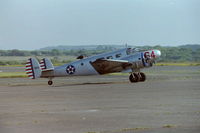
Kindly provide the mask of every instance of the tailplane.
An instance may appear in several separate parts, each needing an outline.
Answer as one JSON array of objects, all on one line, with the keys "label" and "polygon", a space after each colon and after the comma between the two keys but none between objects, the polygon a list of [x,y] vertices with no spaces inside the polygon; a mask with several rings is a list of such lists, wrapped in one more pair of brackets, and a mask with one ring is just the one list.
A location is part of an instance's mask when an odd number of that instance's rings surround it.
[{"label": "tailplane", "polygon": [[26,73],[30,79],[33,79],[40,78],[41,74],[41,70],[39,62],[34,58],[30,58],[30,60],[29,58],[26,64]]}]

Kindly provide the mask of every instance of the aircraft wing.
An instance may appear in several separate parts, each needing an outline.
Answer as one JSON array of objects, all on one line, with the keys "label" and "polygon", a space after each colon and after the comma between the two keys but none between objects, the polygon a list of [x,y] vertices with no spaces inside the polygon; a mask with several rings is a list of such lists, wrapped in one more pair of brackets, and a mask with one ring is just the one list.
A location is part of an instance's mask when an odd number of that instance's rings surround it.
[{"label": "aircraft wing", "polygon": [[101,59],[97,60],[93,62],[91,62],[92,65],[99,74],[103,74],[110,73],[119,72],[125,69],[127,69],[131,67],[132,65],[132,63],[131,63],[126,60],[121,60],[105,59]]}]

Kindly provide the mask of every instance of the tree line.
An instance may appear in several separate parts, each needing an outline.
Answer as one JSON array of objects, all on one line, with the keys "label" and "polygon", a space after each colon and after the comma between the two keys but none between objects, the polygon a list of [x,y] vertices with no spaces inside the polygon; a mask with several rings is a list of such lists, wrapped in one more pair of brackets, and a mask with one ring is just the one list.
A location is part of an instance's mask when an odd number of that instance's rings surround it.
[{"label": "tree line", "polygon": [[[60,56],[78,56],[80,55],[89,56],[102,53],[111,51],[115,49],[116,49],[116,47],[108,46],[98,46],[94,49],[90,50],[84,49],[84,47],[80,49],[62,50],[55,49],[47,50],[34,50],[30,51],[24,50],[16,50],[18,49],[10,50],[0,50],[0,56],[35,56],[53,56],[55,59]],[[160,49],[162,54],[158,61],[159,62],[200,62],[200,45],[194,49],[193,47],[185,47],[181,46],[177,47],[167,47],[156,45],[158,46],[144,46],[136,47],[142,50],[155,49]],[[5,60],[4,62],[0,61],[0,65],[6,64]],[[9,61],[7,61],[7,64],[11,64],[13,63],[9,63]],[[13,64],[17,64],[17,62],[16,60]]]}]

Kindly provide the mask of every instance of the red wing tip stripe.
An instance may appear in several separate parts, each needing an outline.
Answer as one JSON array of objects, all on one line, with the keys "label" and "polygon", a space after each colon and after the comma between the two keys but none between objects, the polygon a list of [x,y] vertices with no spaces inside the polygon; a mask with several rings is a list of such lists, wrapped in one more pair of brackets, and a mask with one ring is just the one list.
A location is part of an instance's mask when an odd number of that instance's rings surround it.
[{"label": "red wing tip stripe", "polygon": [[45,65],[41,65],[40,67],[45,67]]},{"label": "red wing tip stripe", "polygon": [[33,67],[31,65],[27,65],[26,67]]},{"label": "red wing tip stripe", "polygon": [[29,70],[33,71],[31,70],[33,69],[30,68],[26,69],[26,71],[31,71]]},{"label": "red wing tip stripe", "polygon": [[28,75],[28,77],[33,77],[33,75]]},{"label": "red wing tip stripe", "polygon": [[33,72],[31,70],[30,72],[26,72],[26,74],[33,74]]},{"label": "red wing tip stripe", "polygon": [[26,70],[26,72],[32,72],[33,70],[31,68],[30,70]]},{"label": "red wing tip stripe", "polygon": [[31,65],[27,65],[26,67],[31,67]]}]

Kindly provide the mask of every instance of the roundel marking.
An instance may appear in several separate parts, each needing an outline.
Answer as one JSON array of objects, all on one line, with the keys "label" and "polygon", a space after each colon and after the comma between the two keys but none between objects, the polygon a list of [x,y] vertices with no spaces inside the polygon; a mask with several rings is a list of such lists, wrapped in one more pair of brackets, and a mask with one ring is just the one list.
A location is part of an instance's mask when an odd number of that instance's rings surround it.
[{"label": "roundel marking", "polygon": [[67,65],[66,72],[69,74],[74,74],[75,72],[75,67],[73,65],[69,65],[68,67]]}]

